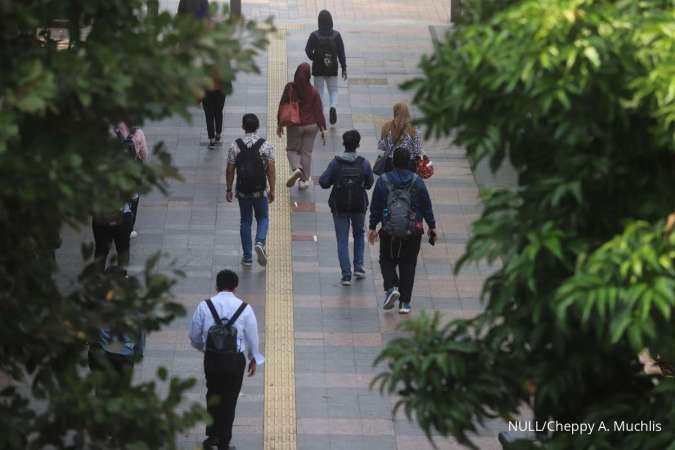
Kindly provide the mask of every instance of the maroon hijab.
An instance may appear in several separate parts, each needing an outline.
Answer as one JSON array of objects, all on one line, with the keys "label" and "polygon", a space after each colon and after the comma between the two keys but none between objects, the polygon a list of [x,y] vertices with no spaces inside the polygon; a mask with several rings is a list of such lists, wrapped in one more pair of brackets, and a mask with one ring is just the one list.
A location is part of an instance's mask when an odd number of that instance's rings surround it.
[{"label": "maroon hijab", "polygon": [[300,113],[301,125],[313,124],[315,123],[322,129],[326,129],[326,123],[320,96],[317,90],[310,84],[311,74],[311,69],[309,63],[302,63],[297,67],[294,77],[294,81],[287,84],[284,90],[280,104],[286,103],[291,100],[291,96],[300,103]]},{"label": "maroon hijab", "polygon": [[305,62],[300,64],[296,70],[294,77],[293,85],[294,93],[301,102],[306,102],[313,99],[313,95],[319,95],[310,83],[311,75],[311,69],[309,64]]}]

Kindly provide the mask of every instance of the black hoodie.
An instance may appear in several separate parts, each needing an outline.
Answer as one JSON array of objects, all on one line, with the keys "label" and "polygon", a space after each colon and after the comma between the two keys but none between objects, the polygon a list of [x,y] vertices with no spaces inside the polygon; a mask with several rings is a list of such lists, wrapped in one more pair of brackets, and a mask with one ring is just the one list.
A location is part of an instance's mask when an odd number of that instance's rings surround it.
[{"label": "black hoodie", "polygon": [[[319,14],[318,19],[318,30],[311,33],[308,39],[305,50],[307,57],[313,62],[312,67],[312,75],[319,76],[337,76],[337,72],[329,74],[317,73],[317,72],[314,62],[314,55],[318,42],[316,35],[316,33],[320,34],[324,36],[329,36],[333,31],[333,20],[330,12],[326,10],[322,10]],[[337,54],[340,65],[343,71],[346,71],[346,59],[343,41],[339,32],[335,31],[336,35],[335,41],[337,50]]]}]

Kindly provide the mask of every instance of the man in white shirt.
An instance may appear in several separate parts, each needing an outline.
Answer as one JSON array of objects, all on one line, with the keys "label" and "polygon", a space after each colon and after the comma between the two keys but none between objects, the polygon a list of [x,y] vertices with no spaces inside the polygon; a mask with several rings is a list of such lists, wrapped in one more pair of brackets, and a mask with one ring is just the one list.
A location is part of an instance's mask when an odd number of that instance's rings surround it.
[{"label": "man in white shirt", "polygon": [[[264,358],[257,347],[259,343],[257,321],[252,308],[247,304],[235,320],[233,327],[237,332],[237,347],[238,352],[232,361],[232,366],[224,369],[214,369],[207,359],[209,352],[205,353],[205,373],[207,389],[206,398],[208,411],[214,422],[206,428],[207,438],[202,445],[205,450],[216,448],[220,450],[232,449],[230,444],[237,400],[241,389],[246,363],[245,353],[249,357],[248,376],[254,376],[258,365],[263,364]],[[230,270],[224,270],[217,273],[216,285],[218,293],[210,299],[216,313],[223,322],[228,322],[245,303],[234,294],[238,285],[238,276]],[[209,328],[217,324],[206,301],[201,301],[193,314],[189,335],[192,347],[200,351],[205,352]]]}]

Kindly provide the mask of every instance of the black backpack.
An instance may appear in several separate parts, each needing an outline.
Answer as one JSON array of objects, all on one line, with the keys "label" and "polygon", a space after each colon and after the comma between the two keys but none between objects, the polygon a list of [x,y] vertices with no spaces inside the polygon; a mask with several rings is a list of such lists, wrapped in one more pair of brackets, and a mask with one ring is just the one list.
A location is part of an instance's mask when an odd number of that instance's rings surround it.
[{"label": "black backpack", "polygon": [[215,322],[215,324],[208,329],[206,342],[205,355],[205,368],[207,371],[228,372],[236,368],[235,358],[239,357],[238,342],[238,333],[234,324],[246,307],[248,303],[243,302],[230,319],[223,320],[219,317],[211,299],[207,299],[206,303]]},{"label": "black backpack", "polygon": [[332,31],[330,35],[326,36],[315,30],[314,34],[317,39],[317,45],[313,54],[314,71],[316,75],[323,76],[332,76],[337,75],[338,67],[338,62],[336,38],[338,34],[336,31]]},{"label": "black backpack", "polygon": [[365,212],[367,208],[365,190],[365,177],[363,171],[363,164],[364,158],[360,156],[351,162],[336,159],[338,167],[338,174],[333,193],[334,205],[336,212],[341,213],[346,213]]},{"label": "black backpack", "polygon": [[265,140],[261,138],[249,148],[245,145],[242,139],[237,139],[236,142],[240,149],[235,162],[237,173],[237,192],[248,194],[256,193],[265,191],[267,186],[267,181],[265,167],[259,152]]}]

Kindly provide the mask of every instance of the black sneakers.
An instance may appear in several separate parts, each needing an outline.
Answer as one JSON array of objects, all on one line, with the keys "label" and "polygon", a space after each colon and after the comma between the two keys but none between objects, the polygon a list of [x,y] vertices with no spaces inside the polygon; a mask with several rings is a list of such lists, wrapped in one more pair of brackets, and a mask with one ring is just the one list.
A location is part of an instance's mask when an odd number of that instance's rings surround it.
[{"label": "black sneakers", "polygon": [[337,122],[337,116],[336,109],[333,107],[331,107],[329,111],[329,114],[330,124],[333,125]]}]

